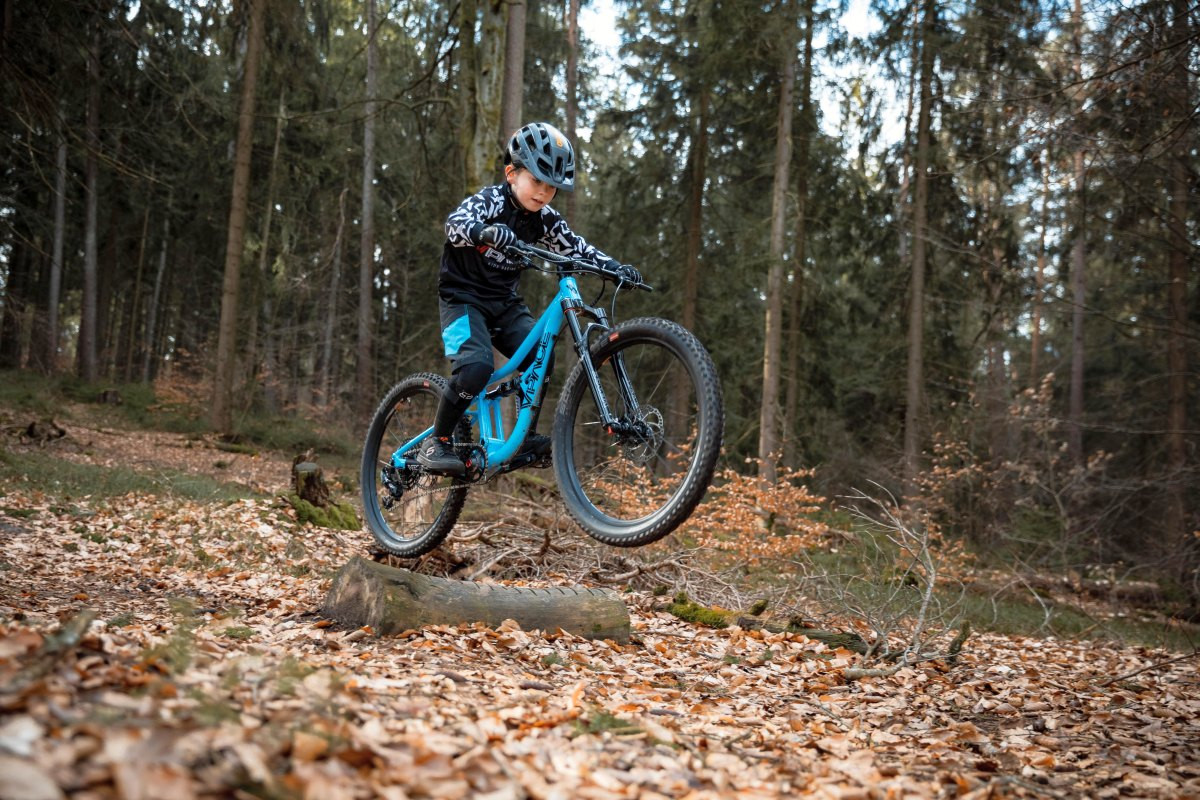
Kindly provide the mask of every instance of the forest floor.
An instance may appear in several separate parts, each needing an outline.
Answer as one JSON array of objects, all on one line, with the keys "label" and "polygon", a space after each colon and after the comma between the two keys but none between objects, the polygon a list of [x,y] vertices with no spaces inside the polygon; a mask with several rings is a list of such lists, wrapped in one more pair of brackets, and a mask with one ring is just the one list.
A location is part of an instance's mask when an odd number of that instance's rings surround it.
[{"label": "forest floor", "polygon": [[[1,452],[9,465],[49,458],[66,469],[133,471],[149,480],[151,490],[101,496],[6,471],[0,492],[0,798],[112,797],[165,800],[199,797],[339,798],[767,798],[1200,797],[1200,676],[1196,655],[1113,644],[980,633],[970,638],[956,663],[932,661],[879,677],[848,678],[859,657],[792,634],[698,627],[656,609],[659,599],[643,592],[624,593],[633,621],[633,643],[624,646],[520,628],[432,627],[392,637],[336,629],[318,614],[333,575],[350,557],[368,553],[368,534],[303,526],[273,493],[285,489],[293,454],[228,454],[200,438],[87,423],[60,423],[68,436],[42,445],[21,437],[24,419],[9,413]],[[152,491],[156,479],[167,474],[240,487],[246,497],[202,499]]]}]

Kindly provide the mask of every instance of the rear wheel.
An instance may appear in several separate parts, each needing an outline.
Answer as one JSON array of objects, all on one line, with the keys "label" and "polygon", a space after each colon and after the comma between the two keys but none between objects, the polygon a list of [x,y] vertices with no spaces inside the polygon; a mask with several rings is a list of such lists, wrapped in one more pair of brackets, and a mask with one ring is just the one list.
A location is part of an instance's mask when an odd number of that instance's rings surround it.
[{"label": "rear wheel", "polygon": [[608,545],[633,547],[653,542],[671,532],[691,514],[710,484],[723,439],[724,414],[719,381],[710,356],[694,335],[674,322],[647,317],[620,324],[590,351],[610,412],[619,422],[612,432],[604,428],[582,364],[578,364],[566,382],[555,414],[553,457],[558,484],[568,511],[588,534]]},{"label": "rear wheel", "polygon": [[[445,377],[432,373],[422,373],[407,377],[389,390],[374,415],[364,443],[360,480],[365,520],[379,547],[391,554],[402,557],[414,557],[430,551],[443,541],[455,524],[466,500],[468,486],[460,479],[430,474],[415,464],[410,468],[397,469],[391,464],[394,452],[432,425],[446,382]],[[459,442],[468,438],[469,429],[464,421],[456,432]]]}]

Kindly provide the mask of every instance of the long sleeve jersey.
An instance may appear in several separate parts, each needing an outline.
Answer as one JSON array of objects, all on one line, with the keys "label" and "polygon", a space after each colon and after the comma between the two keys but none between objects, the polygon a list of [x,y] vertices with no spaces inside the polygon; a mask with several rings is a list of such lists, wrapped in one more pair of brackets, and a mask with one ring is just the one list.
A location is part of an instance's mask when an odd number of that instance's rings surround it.
[{"label": "long sleeve jersey", "polygon": [[537,212],[526,211],[517,204],[508,183],[487,187],[467,198],[450,214],[446,222],[447,240],[444,247],[439,276],[439,294],[445,300],[456,301],[508,299],[516,295],[521,268],[496,249],[473,244],[473,238],[487,225],[500,222],[512,229],[519,240],[565,255],[594,262],[603,262],[609,258],[573,231],[562,216],[548,205]]}]

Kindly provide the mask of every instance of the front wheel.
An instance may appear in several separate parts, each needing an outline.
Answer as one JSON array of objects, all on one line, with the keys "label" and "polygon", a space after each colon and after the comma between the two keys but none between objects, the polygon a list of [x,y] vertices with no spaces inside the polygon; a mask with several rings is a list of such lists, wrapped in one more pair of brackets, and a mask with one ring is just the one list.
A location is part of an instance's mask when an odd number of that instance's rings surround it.
[{"label": "front wheel", "polygon": [[[455,524],[466,500],[467,486],[461,480],[427,473],[419,466],[396,468],[392,461],[393,452],[431,427],[446,383],[444,376],[422,373],[407,377],[389,390],[373,416],[364,444],[360,480],[365,520],[379,547],[390,554],[402,557],[415,557],[430,551],[443,541]],[[466,439],[470,428],[462,421],[455,435],[460,442]]]},{"label": "front wheel", "polygon": [[673,531],[692,513],[710,484],[723,439],[724,413],[719,380],[709,354],[694,335],[678,324],[657,318],[640,318],[620,324],[592,348],[591,355],[608,408],[618,424],[608,431],[603,424],[582,363],[577,365],[566,382],[557,406],[553,434],[553,457],[557,481],[566,507],[578,524],[595,539],[613,546],[634,547],[654,542]]}]

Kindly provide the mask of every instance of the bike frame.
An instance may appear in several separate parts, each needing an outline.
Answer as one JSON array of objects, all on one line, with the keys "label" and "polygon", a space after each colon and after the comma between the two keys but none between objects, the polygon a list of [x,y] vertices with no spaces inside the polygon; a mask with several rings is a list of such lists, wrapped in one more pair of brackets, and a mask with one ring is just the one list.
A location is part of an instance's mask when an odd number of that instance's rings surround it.
[{"label": "bike frame", "polygon": [[[590,357],[589,341],[593,331],[609,332],[610,326],[605,310],[584,304],[575,277],[560,274],[558,291],[523,342],[503,366],[493,372],[484,391],[471,402],[464,415],[465,420],[479,427],[479,444],[483,452],[483,479],[490,478],[503,471],[506,464],[515,456],[529,432],[535,412],[543,400],[553,348],[564,327],[569,329],[575,342],[576,353],[584,365],[592,392],[600,412],[600,422],[610,431],[621,427],[622,423],[612,416]],[[391,464],[399,470],[408,466],[408,457],[432,431],[431,426],[399,447],[391,456]],[[613,364],[627,407],[636,407],[636,398],[618,357]],[[501,408],[501,398],[516,393],[518,413],[511,430],[506,431]],[[534,356],[528,367],[518,374],[518,368],[533,352]],[[581,326],[580,316],[590,317],[593,321]]]}]

